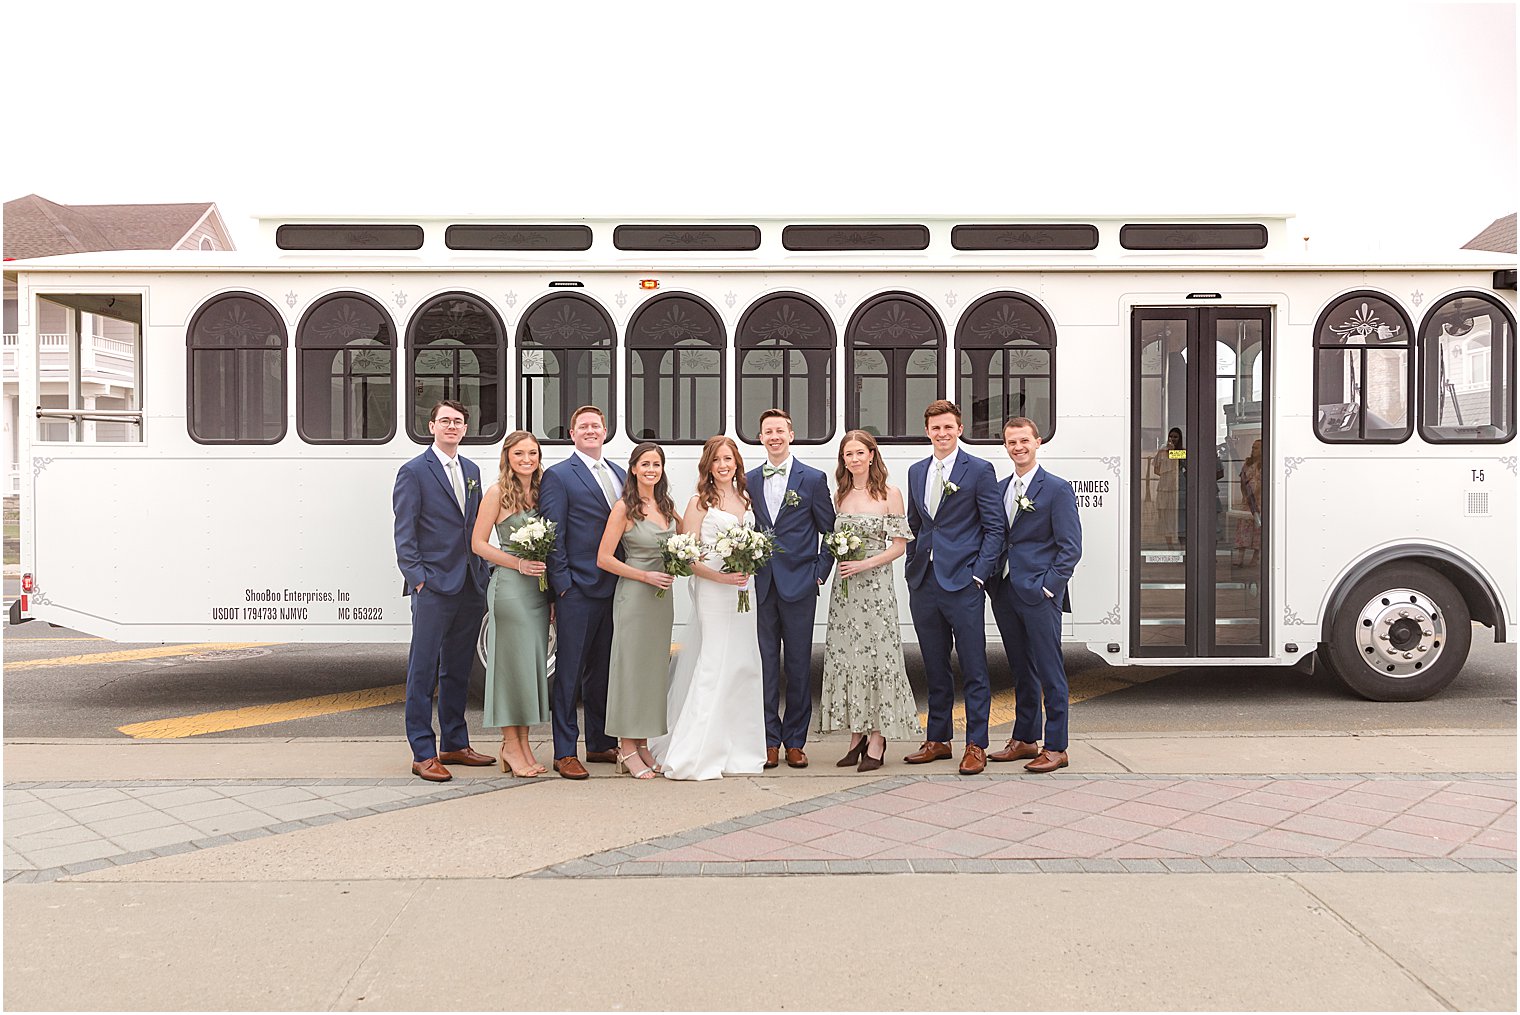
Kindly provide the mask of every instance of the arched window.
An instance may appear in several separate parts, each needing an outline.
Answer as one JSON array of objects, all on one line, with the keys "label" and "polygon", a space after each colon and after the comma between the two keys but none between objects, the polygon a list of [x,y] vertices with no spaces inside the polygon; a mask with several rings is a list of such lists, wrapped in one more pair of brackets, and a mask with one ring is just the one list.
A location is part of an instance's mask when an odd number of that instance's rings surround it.
[{"label": "arched window", "polygon": [[286,433],[286,328],[277,311],[265,299],[250,293],[235,293],[216,297],[195,313],[187,333],[187,422],[189,435],[197,442],[220,444],[272,444],[280,441]]},{"label": "arched window", "polygon": [[439,400],[457,400],[470,411],[466,444],[488,444],[504,437],[505,389],[501,375],[506,353],[506,332],[495,310],[478,297],[456,292],[434,297],[415,313],[408,328],[409,436],[420,443],[431,443],[428,422],[432,408]]},{"label": "arched window", "polygon": [[941,319],[925,301],[908,293],[890,292],[874,296],[855,311],[846,329],[846,424],[849,429],[863,429],[881,441],[894,442],[919,441],[923,438],[922,411],[930,402],[943,397],[944,387],[940,372],[940,358],[946,339]]},{"label": "arched window", "polygon": [[579,294],[554,293],[534,302],[523,316],[517,332],[519,400],[519,427],[551,441],[570,441],[568,413],[581,405],[599,405],[607,414],[610,437],[615,416],[613,370],[616,329],[606,310],[593,299]]},{"label": "arched window", "polygon": [[1003,421],[1019,415],[1034,420],[1044,441],[1050,441],[1055,429],[1055,332],[1047,312],[1033,300],[1007,291],[983,296],[968,307],[957,326],[956,341],[958,367],[956,397],[966,417],[963,439],[972,443],[1001,443]]},{"label": "arched window", "polygon": [[297,431],[307,443],[386,443],[395,433],[395,330],[389,315],[371,298],[355,293],[338,293],[321,298],[308,309],[297,329]]},{"label": "arched window", "polygon": [[830,317],[817,302],[799,293],[785,292],[764,296],[748,308],[739,322],[736,337],[738,379],[736,425],[741,439],[757,443],[759,414],[775,406],[790,413],[797,444],[822,443],[834,436],[833,369],[836,332]]},{"label": "arched window", "polygon": [[629,322],[625,339],[628,351],[628,383],[627,416],[630,439],[699,444],[725,429],[724,368],[726,333],[720,318],[710,305],[692,294],[670,293],[657,296],[642,305]]},{"label": "arched window", "polygon": [[1516,428],[1515,355],[1515,319],[1500,301],[1478,292],[1464,292],[1450,296],[1432,308],[1420,325],[1421,387],[1419,422],[1422,438],[1433,443],[1504,443],[1514,438]]},{"label": "arched window", "polygon": [[1324,442],[1400,443],[1412,433],[1410,406],[1413,379],[1412,326],[1403,309],[1391,297],[1372,291],[1360,291],[1341,297],[1321,314],[1315,328],[1315,433]]}]

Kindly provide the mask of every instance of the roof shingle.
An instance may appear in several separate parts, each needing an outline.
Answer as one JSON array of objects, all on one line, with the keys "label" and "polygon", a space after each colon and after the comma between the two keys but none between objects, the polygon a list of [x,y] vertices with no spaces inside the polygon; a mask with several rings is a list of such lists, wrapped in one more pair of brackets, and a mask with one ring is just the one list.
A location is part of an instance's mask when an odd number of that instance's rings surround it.
[{"label": "roof shingle", "polygon": [[34,194],[5,203],[3,253],[6,260],[91,251],[172,248],[215,205],[211,202],[165,204],[61,205]]}]

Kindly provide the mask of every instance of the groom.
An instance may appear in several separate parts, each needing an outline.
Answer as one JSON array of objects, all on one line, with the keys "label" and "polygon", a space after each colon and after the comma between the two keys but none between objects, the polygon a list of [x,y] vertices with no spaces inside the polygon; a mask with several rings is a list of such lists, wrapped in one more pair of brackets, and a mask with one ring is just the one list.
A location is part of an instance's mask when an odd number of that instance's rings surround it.
[{"label": "groom", "polygon": [[951,758],[952,714],[956,690],[949,660],[952,641],[958,655],[964,686],[967,744],[959,770],[962,775],[980,774],[985,768],[990,708],[990,679],[986,662],[983,587],[995,573],[1000,573],[1004,552],[1005,528],[993,466],[957,447],[962,428],[960,408],[944,399],[931,402],[924,412],[926,432],[934,447],[932,456],[909,467],[908,521],[915,538],[908,545],[905,573],[909,588],[910,611],[921,648],[928,685],[929,711],[927,738],[919,750],[904,759],[911,765]]},{"label": "groom", "polygon": [[618,577],[597,567],[598,548],[613,504],[622,494],[625,470],[603,460],[603,444],[607,434],[603,410],[588,404],[575,409],[569,422],[574,451],[566,460],[546,470],[541,481],[539,513],[557,525],[558,536],[547,560],[547,575],[556,597],[555,620],[557,633],[555,669],[551,692],[554,768],[565,779],[584,780],[590,775],[577,756],[579,733],[576,711],[578,691],[586,714],[586,761],[612,763],[616,761],[616,741],[604,732],[613,626],[611,604]]},{"label": "groom", "polygon": [[[410,771],[426,781],[445,782],[453,778],[444,765],[490,766],[495,759],[471,750],[465,716],[469,680],[485,604],[488,565],[471,551],[471,533],[481,500],[480,469],[458,453],[467,428],[468,412],[460,402],[445,400],[434,405],[428,426],[435,443],[398,471],[393,492],[394,536],[398,565],[404,577],[403,594],[412,597],[412,636],[406,679],[405,723],[414,758]],[[438,753],[432,723],[434,688],[444,752]]]},{"label": "groom", "polygon": [[[820,545],[820,535],[834,530],[835,514],[824,473],[795,460],[790,450],[794,435],[791,417],[783,408],[767,409],[760,418],[760,438],[767,451],[768,462],[746,474],[748,490],[761,492],[754,505],[759,526],[774,533],[778,551],[756,576],[758,600],[757,628],[762,667],[767,747],[765,769],[777,767],[783,747],[789,767],[804,768],[809,764],[804,749],[812,712],[810,665],[819,587],[832,569],[832,558]],[[786,684],[786,711],[784,720],[780,713],[782,675]]]}]

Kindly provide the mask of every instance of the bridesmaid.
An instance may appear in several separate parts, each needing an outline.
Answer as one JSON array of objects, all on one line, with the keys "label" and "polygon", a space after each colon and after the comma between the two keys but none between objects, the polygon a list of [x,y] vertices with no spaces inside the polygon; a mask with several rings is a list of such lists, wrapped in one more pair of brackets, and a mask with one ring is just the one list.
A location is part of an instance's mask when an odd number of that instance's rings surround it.
[{"label": "bridesmaid", "polygon": [[500,458],[498,480],[484,494],[472,534],[472,552],[494,565],[487,591],[488,616],[483,723],[502,728],[501,770],[523,777],[534,777],[548,770],[535,759],[528,738],[529,725],[550,722],[547,676],[547,658],[550,602],[548,593],[540,591],[539,578],[547,568],[543,562],[526,560],[489,544],[489,535],[493,525],[504,548],[513,530],[535,517],[542,474],[540,446],[532,434],[519,430],[506,436]]},{"label": "bridesmaid", "polygon": [[[840,562],[831,590],[818,732],[846,729],[853,733],[849,751],[836,765],[866,772],[882,767],[888,739],[912,741],[920,737],[916,703],[904,665],[892,562],[904,555],[910,534],[902,492],[887,484],[887,473],[874,439],[863,430],[851,430],[841,442],[835,475],[836,531],[847,524],[864,537],[866,558]],[[842,595],[841,586],[848,580],[848,596]]]},{"label": "bridesmaid", "polygon": [[[667,682],[673,621],[673,597],[668,593],[675,579],[663,570],[661,544],[680,530],[674,504],[668,492],[664,452],[655,442],[640,443],[631,454],[623,496],[613,505],[599,548],[597,566],[619,576],[613,602],[613,634],[605,727],[608,733],[619,737],[618,767],[638,779],[649,779],[662,772],[650,752],[647,738],[665,735]],[[621,544],[623,560],[615,555]]]}]

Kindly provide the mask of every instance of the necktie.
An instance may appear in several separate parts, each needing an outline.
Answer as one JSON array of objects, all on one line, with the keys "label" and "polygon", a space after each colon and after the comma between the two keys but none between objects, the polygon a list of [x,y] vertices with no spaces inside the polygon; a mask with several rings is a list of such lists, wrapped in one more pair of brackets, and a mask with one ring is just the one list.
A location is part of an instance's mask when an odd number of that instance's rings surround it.
[{"label": "necktie", "polygon": [[763,478],[768,478],[775,475],[786,476],[788,467],[784,464],[779,466],[774,466],[766,463],[762,465],[762,472]]},{"label": "necktie", "polygon": [[609,507],[613,506],[617,499],[616,493],[609,476],[607,468],[603,462],[598,461],[593,469],[596,473]]},{"label": "necktie", "polygon": [[450,482],[459,505],[462,515],[465,511],[466,498],[464,486],[457,461],[449,461],[446,466]]},{"label": "necktie", "polygon": [[943,469],[942,462],[936,459],[930,485],[926,498],[929,513],[931,518],[936,515],[943,491]]}]

